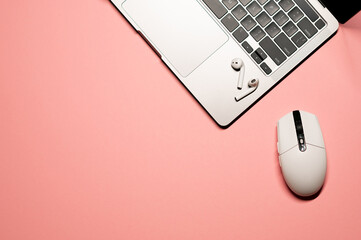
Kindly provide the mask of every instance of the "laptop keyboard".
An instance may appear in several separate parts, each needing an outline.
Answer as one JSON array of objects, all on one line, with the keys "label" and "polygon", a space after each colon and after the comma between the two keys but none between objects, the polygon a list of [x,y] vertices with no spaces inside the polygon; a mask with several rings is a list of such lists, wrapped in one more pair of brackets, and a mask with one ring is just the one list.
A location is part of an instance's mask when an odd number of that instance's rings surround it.
[{"label": "laptop keyboard", "polygon": [[[324,28],[326,24],[309,4],[306,0],[202,0],[242,47],[268,76],[279,66],[285,62],[290,57],[319,31]],[[270,68],[265,61],[269,57],[274,62],[276,67]]]}]

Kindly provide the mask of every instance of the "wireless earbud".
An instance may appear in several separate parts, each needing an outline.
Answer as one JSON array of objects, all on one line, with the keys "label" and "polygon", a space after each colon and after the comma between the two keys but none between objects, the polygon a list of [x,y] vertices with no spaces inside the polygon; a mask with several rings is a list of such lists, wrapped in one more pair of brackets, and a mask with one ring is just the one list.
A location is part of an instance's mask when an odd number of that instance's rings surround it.
[{"label": "wireless earbud", "polygon": [[249,81],[248,84],[249,89],[246,89],[248,90],[242,93],[240,93],[240,95],[236,97],[235,98],[235,99],[237,102],[244,98],[255,91],[258,87],[259,83],[259,80],[257,79],[253,79]]},{"label": "wireless earbud", "polygon": [[235,58],[234,60],[233,58],[231,65],[233,69],[237,72],[239,72],[238,79],[237,87],[238,89],[242,89],[244,76],[245,71],[245,67],[243,61],[239,58]]}]

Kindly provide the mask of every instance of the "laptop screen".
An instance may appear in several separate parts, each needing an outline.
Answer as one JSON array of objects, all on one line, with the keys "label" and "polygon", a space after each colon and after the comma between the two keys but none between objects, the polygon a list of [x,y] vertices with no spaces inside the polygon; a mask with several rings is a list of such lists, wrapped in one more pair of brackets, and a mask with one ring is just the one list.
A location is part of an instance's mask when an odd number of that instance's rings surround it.
[{"label": "laptop screen", "polygon": [[341,0],[320,0],[318,1],[322,2],[335,17],[340,23],[344,23],[360,11],[361,7],[361,1],[359,0],[345,0],[339,1]]}]

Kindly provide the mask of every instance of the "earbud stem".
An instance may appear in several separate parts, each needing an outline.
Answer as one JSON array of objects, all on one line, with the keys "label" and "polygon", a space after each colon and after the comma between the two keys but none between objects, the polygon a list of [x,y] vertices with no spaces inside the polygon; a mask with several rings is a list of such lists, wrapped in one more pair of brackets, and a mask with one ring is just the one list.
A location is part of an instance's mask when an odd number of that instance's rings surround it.
[{"label": "earbud stem", "polygon": [[237,102],[241,100],[249,95],[255,91],[258,87],[257,85],[256,87],[252,87],[250,88],[246,91],[235,97],[235,99]]},{"label": "earbud stem", "polygon": [[238,82],[237,87],[240,91],[242,89],[243,85],[244,76],[245,72],[245,66],[243,65],[240,70],[238,77]]}]

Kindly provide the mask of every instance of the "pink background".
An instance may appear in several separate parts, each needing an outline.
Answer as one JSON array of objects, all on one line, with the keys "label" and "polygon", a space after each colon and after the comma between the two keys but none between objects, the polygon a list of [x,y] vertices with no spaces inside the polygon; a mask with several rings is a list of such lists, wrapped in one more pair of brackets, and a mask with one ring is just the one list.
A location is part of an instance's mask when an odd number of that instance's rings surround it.
[{"label": "pink background", "polygon": [[[361,77],[361,13],[340,29],[333,38],[226,131],[218,127],[124,19],[107,0],[79,1],[59,1],[35,0],[31,1],[2,1],[0,15],[0,239],[9,240],[40,239],[120,239],[124,240],[195,239],[361,239]],[[328,171],[325,185],[320,195],[314,200],[304,201],[293,196],[284,183],[277,160],[276,143],[276,121],[295,108],[315,113],[319,118],[324,135],[328,157]],[[135,63],[140,61],[146,63],[141,70]]]}]

